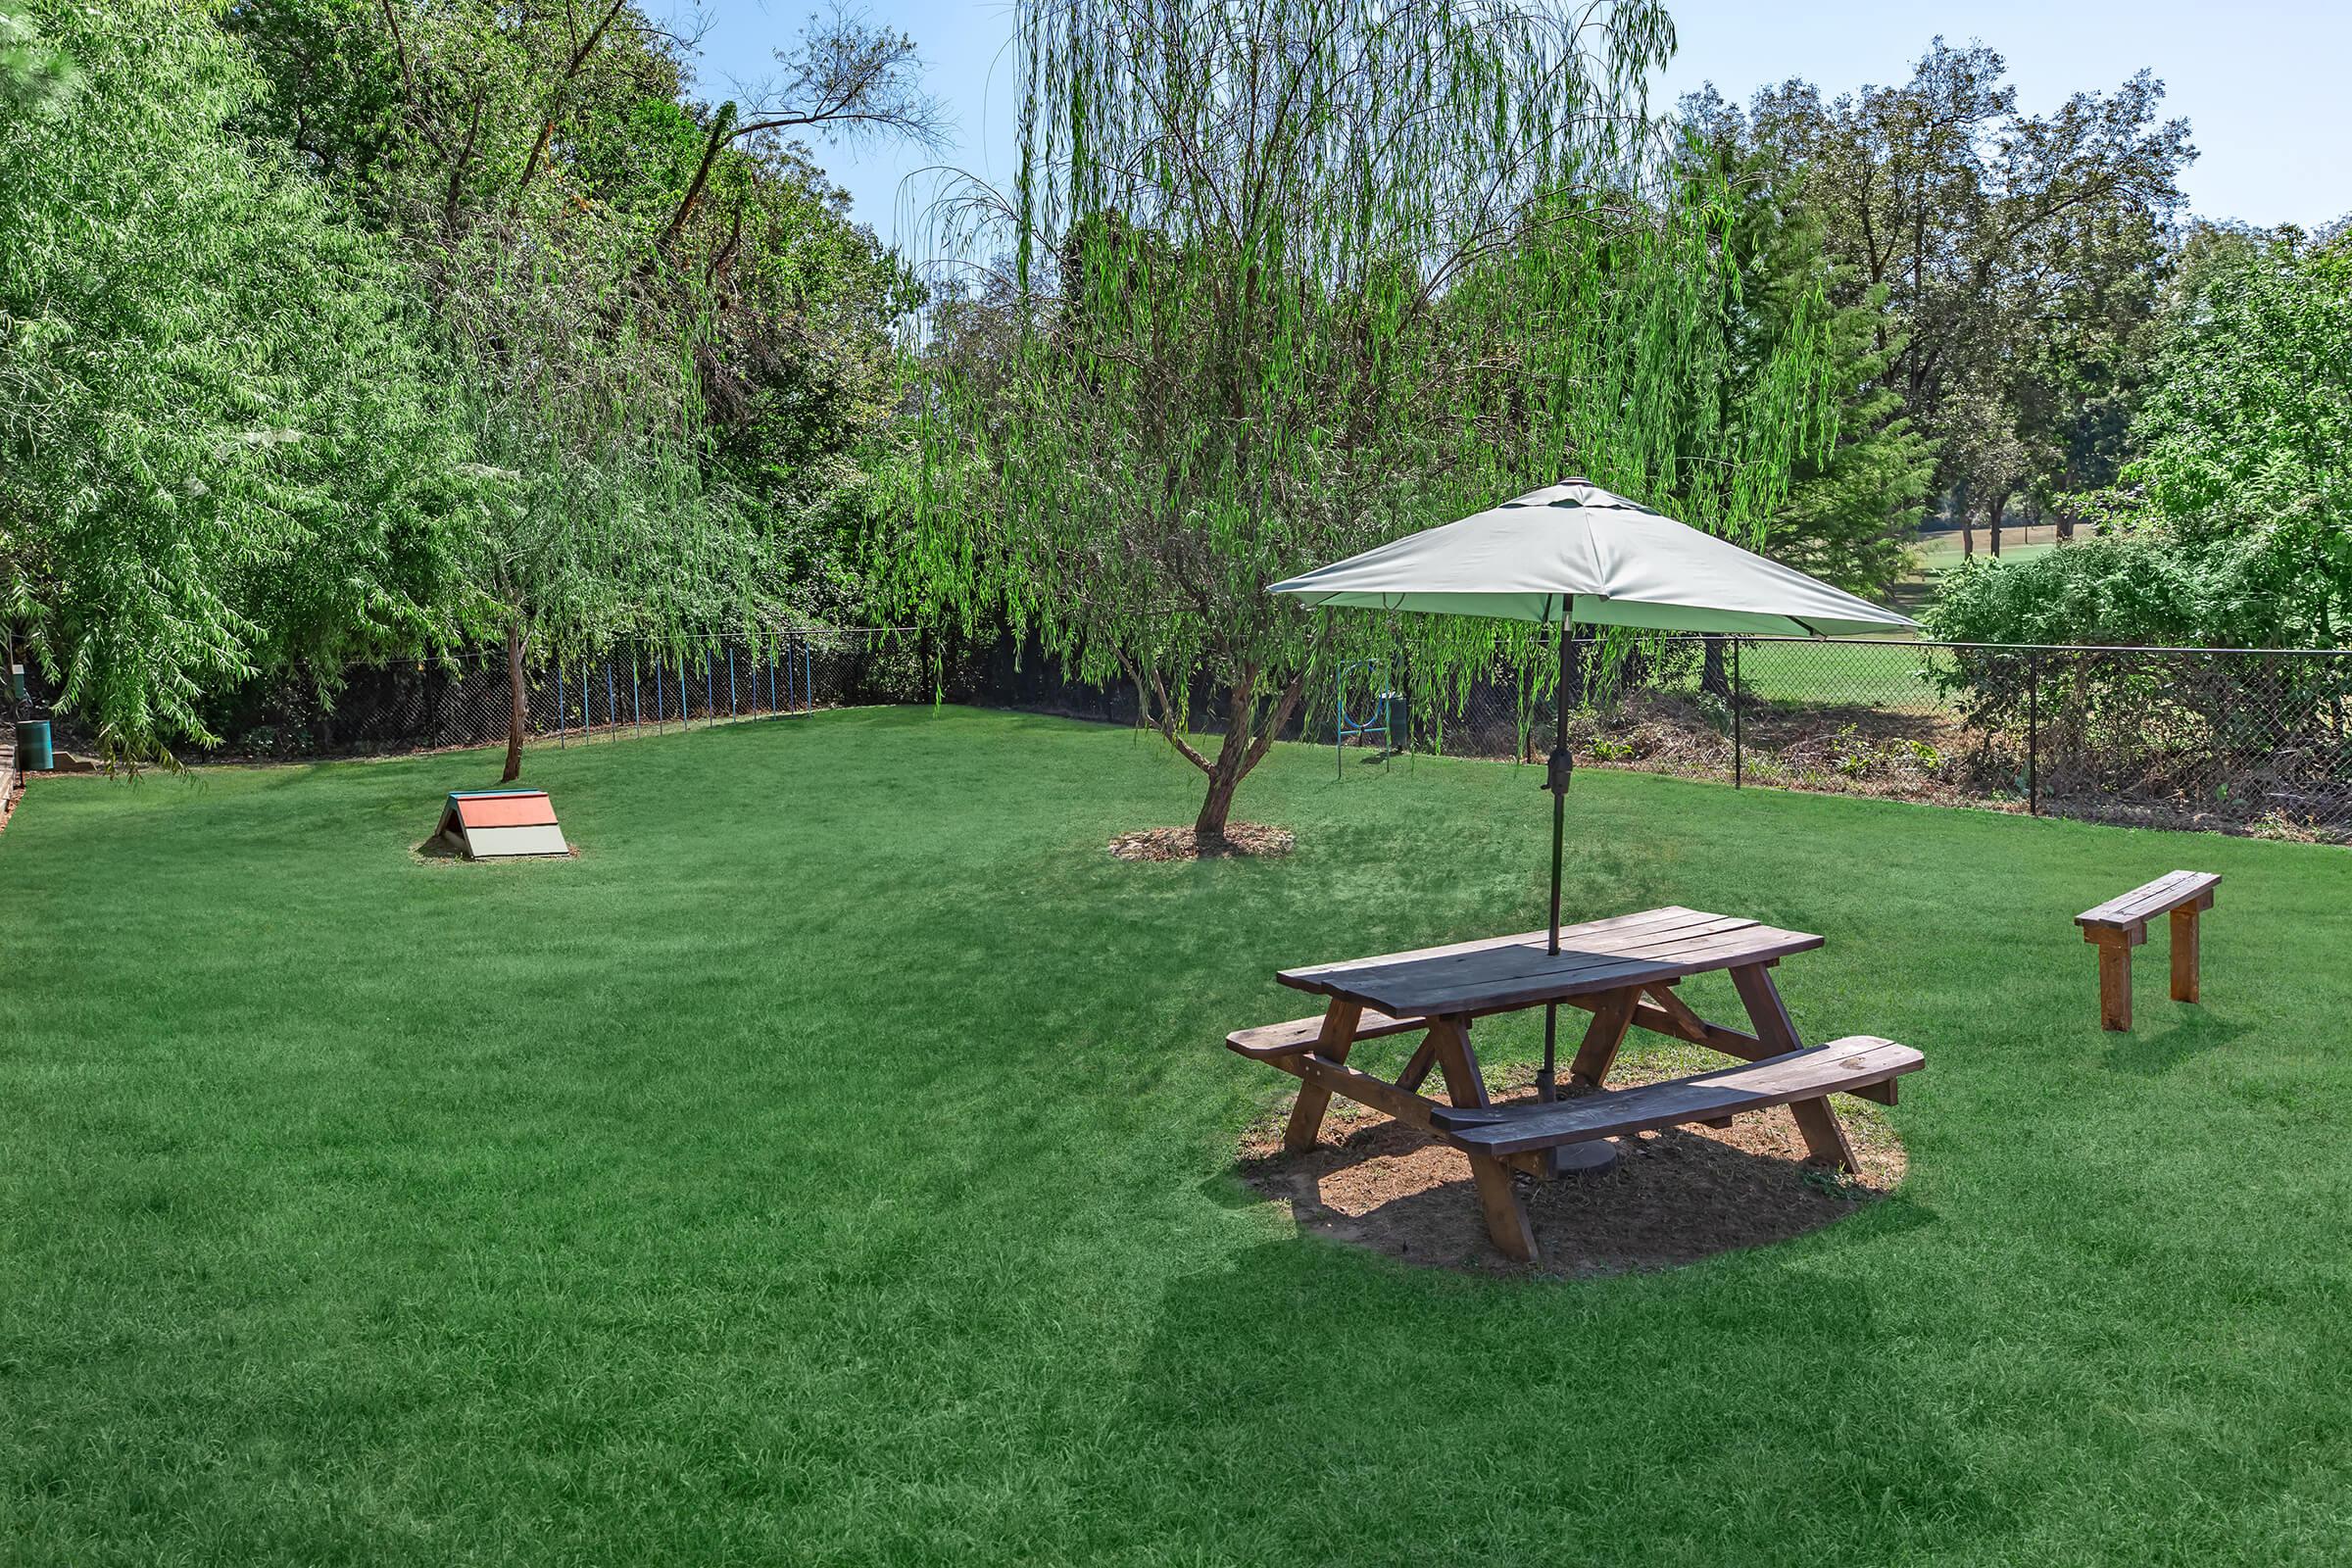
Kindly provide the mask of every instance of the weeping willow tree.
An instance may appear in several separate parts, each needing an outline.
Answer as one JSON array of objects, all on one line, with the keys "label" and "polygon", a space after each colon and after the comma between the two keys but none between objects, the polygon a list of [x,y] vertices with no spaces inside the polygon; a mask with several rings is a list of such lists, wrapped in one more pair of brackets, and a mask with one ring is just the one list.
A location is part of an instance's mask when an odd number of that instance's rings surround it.
[{"label": "weeping willow tree", "polygon": [[1463,681],[1503,662],[1542,682],[1526,630],[1425,618],[1410,627],[1303,612],[1265,594],[1268,582],[1576,472],[1722,532],[1752,534],[1769,514],[1817,402],[1810,332],[1800,329],[1762,366],[1736,364],[1737,278],[1721,260],[1730,204],[1646,117],[1643,84],[1674,44],[1666,13],[1643,0],[1560,9],[1470,0],[1022,0],[1016,42],[1022,72],[1019,177],[1008,193],[968,183],[941,210],[959,255],[996,258],[933,316],[916,516],[893,551],[909,604],[967,630],[1000,620],[1085,679],[1132,683],[1144,719],[1207,776],[1196,833],[1222,837],[1236,789],[1315,687],[1362,648],[1404,646],[1417,686]]}]

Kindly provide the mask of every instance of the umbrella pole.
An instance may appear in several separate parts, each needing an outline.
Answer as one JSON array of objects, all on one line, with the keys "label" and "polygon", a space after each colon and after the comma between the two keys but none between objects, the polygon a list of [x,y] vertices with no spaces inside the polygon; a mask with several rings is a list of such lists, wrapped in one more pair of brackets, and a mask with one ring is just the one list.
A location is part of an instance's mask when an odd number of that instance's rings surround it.
[{"label": "umbrella pole", "polygon": [[[1546,787],[1553,795],[1552,854],[1547,953],[1555,956],[1560,950],[1565,803],[1574,768],[1567,737],[1567,693],[1570,632],[1565,604],[1558,636],[1559,678],[1554,748],[1547,762]],[[1556,1147],[1545,1154],[1551,1176],[1598,1174],[1614,1166],[1620,1156],[1618,1148],[1607,1140]],[[1538,1078],[1539,1101],[1546,1102],[1556,1100],[1557,1003],[1546,1004],[1544,1063]]]},{"label": "umbrella pole", "polygon": [[[1567,695],[1569,625],[1564,607],[1557,640],[1559,668],[1555,702],[1555,745],[1547,760],[1546,787],[1553,796],[1551,862],[1547,955],[1557,956],[1560,946],[1565,800],[1574,764],[1567,744]],[[1545,1005],[1544,1061],[1538,1080],[1538,1100],[1548,1103],[1556,1098],[1557,1003]]]}]

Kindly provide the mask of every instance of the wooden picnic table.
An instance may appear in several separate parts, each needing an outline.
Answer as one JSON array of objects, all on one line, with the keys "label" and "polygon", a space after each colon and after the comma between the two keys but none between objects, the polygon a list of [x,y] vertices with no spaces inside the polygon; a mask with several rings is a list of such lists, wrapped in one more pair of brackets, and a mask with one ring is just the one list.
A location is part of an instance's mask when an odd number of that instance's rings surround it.
[{"label": "wooden picnic table", "polygon": [[[1330,999],[1323,1016],[1234,1032],[1227,1046],[1302,1079],[1284,1139],[1293,1152],[1312,1148],[1332,1096],[1341,1095],[1433,1133],[1467,1153],[1490,1231],[1503,1252],[1534,1261],[1536,1246],[1510,1173],[1550,1176],[1553,1149],[1688,1120],[1727,1126],[1734,1111],[1788,1103],[1813,1162],[1855,1169],[1854,1153],[1825,1097],[1839,1090],[1893,1103],[1895,1076],[1923,1064],[1917,1052],[1867,1036],[1807,1050],[1769,973],[1782,958],[1824,946],[1824,938],[1748,919],[1670,906],[1563,927],[1556,955],[1542,931],[1279,971],[1280,983]],[[1550,1104],[1491,1106],[1472,1042],[1472,1023],[1481,1016],[1555,1004],[1592,1013],[1570,1067],[1570,1082],[1602,1088],[1628,1030],[1638,1027],[1714,1049],[1752,1066]],[[1701,1019],[1675,992],[1680,981],[1727,970],[1749,1017],[1747,1031]],[[1381,1078],[1347,1060],[1357,1042],[1419,1030],[1424,1037],[1395,1078]],[[1433,1067],[1443,1075],[1449,1105],[1418,1092]]]}]

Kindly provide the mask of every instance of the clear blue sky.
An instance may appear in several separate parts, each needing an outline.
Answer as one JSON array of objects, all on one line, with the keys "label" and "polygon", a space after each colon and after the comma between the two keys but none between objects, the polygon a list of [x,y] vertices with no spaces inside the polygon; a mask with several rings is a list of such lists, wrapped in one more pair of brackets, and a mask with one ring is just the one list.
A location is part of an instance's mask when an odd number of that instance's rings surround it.
[{"label": "clear blue sky", "polygon": [[[1876,0],[1794,0],[1773,7],[1742,0],[1684,0],[1672,5],[1682,46],[1656,91],[1661,104],[1711,79],[1726,96],[1742,101],[1758,85],[1801,74],[1831,93],[1901,78],[1938,31],[1956,44],[1979,39],[2003,53],[2025,108],[2042,112],[2076,89],[2108,89],[2144,66],[2166,83],[2168,113],[2188,118],[2201,155],[2183,179],[2192,210],[2206,217],[2315,226],[2352,212],[2352,138],[2346,134],[2345,76],[2352,72],[2352,0],[2248,0],[2222,6],[2175,0],[1959,0],[1917,8]],[[1004,181],[1011,172],[1014,65],[1006,55],[1012,12],[1004,0],[866,0],[870,17],[912,34],[924,54],[930,86],[956,117],[955,145],[943,161]],[[769,74],[771,49],[790,46],[814,0],[700,0],[703,89],[715,100]],[[818,145],[818,161],[852,193],[857,218],[919,252],[931,185],[916,172],[933,161],[916,150],[882,147],[855,151]]]}]

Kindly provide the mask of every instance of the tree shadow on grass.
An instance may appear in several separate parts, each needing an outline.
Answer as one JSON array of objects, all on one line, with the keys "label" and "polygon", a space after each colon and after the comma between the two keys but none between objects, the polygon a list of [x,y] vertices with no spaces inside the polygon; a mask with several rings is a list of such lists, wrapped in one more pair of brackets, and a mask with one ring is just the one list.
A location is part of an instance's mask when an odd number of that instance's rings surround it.
[{"label": "tree shadow on grass", "polygon": [[2171,1026],[2152,1031],[2145,1027],[2157,1010],[2145,1007],[2138,1008],[2134,1031],[2110,1034],[2101,1065],[2108,1070],[2141,1077],[2164,1075],[2196,1056],[2225,1047],[2248,1033],[2250,1025],[2215,1015],[2192,1004],[2163,1003],[2163,1012],[2171,1015]]},{"label": "tree shadow on grass", "polygon": [[1119,1408],[1126,1432],[1109,1466],[1150,1476],[1152,1489],[1102,1475],[1106,1494],[1180,1497],[1182,1521],[1143,1520],[1268,1561],[1281,1544],[1323,1543],[1328,1561],[1589,1560],[1595,1542],[1609,1542],[1608,1560],[1693,1560],[1692,1521],[1721,1521],[1708,1560],[1740,1561],[1788,1537],[1790,1508],[1827,1482],[1922,1516],[1994,1516],[1999,1503],[1953,1454],[1956,1429],[1947,1412],[1886,1390],[1847,1412],[1852,1370],[1905,1359],[1903,1313],[1884,1324],[1871,1283],[1851,1269],[1820,1268],[1818,1250],[1751,1252],[1691,1273],[1598,1280],[1483,1279],[1403,1267],[1356,1250],[1285,1239],[1240,1248],[1219,1265],[1169,1280],[1150,1341],[1139,1347]]}]

